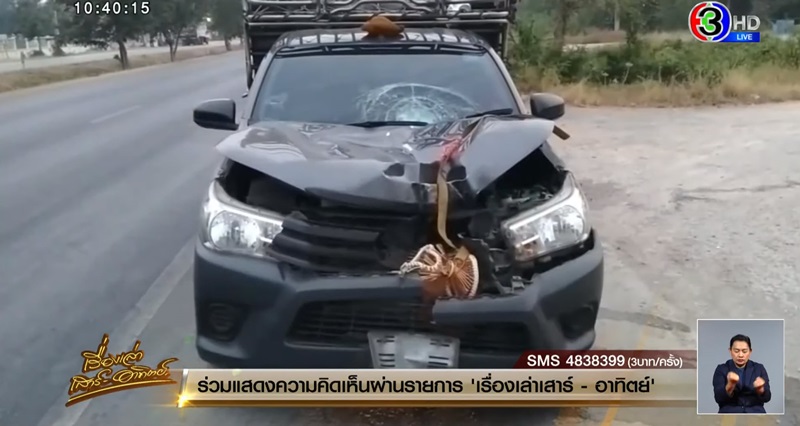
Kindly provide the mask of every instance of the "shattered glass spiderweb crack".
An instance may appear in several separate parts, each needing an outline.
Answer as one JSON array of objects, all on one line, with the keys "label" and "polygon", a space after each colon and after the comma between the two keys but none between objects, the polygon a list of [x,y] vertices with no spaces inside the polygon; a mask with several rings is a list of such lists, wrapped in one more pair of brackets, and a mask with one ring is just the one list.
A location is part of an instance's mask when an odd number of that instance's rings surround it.
[{"label": "shattered glass spiderweb crack", "polygon": [[364,121],[418,121],[433,123],[451,120],[470,114],[476,110],[475,104],[470,100],[457,92],[441,87],[420,84],[406,83],[385,85],[367,92],[358,99],[357,104]]}]

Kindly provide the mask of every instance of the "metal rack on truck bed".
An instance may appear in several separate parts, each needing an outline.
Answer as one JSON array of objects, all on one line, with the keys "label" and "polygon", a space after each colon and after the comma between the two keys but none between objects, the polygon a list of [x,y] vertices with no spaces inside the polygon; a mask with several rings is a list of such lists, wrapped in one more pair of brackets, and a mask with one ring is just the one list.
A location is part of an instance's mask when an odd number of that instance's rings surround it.
[{"label": "metal rack on truck bed", "polygon": [[261,62],[276,40],[289,31],[314,29],[358,27],[374,16],[382,15],[404,26],[428,28],[435,27],[459,29],[469,31],[483,37],[504,59],[508,43],[509,29],[514,20],[518,0],[243,0],[245,24],[244,38],[247,70],[247,85],[250,86]]}]

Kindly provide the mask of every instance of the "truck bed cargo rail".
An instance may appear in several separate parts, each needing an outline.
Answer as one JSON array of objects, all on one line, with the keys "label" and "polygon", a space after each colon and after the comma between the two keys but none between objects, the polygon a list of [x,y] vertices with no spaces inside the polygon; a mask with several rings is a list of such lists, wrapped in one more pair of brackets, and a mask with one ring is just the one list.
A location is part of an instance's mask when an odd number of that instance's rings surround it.
[{"label": "truck bed cargo rail", "polygon": [[421,20],[449,21],[458,25],[454,20],[475,20],[498,19],[508,22],[514,15],[516,2],[508,0],[305,0],[245,0],[249,7],[246,11],[246,21],[250,24],[269,22],[304,21],[309,23],[329,21],[351,22],[364,21],[379,13],[383,15],[401,20]]},{"label": "truck bed cargo rail", "polygon": [[501,56],[505,56],[509,26],[514,22],[518,0],[243,0],[245,27],[244,41],[246,46],[248,86],[250,86],[263,57],[267,54],[275,41],[283,34],[290,31],[319,28],[339,28],[348,27],[357,28],[372,17],[382,15],[407,27],[429,28],[435,27],[459,29],[473,32],[485,38]]}]

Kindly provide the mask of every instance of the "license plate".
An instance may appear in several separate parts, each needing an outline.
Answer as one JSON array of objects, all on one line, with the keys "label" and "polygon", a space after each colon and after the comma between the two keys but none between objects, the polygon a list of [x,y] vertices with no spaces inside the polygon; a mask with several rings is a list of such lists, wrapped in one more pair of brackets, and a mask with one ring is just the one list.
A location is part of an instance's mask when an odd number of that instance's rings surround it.
[{"label": "license plate", "polygon": [[373,368],[380,369],[421,369],[444,368],[457,368],[460,345],[459,339],[446,336],[418,333],[411,333],[376,331],[369,331],[368,336]]}]

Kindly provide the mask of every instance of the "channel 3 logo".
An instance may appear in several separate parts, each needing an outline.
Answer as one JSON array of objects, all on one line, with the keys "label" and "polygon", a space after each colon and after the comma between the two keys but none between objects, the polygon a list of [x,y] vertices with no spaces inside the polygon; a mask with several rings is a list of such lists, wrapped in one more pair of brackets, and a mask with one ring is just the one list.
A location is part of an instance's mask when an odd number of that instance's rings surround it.
[{"label": "channel 3 logo", "polygon": [[736,42],[760,42],[760,33],[757,32],[760,26],[760,20],[756,15],[738,16],[733,16],[725,5],[716,1],[707,1],[695,5],[689,14],[689,27],[692,34],[698,41],[709,43],[723,42],[727,43]]}]

